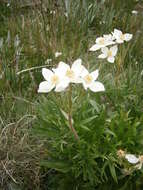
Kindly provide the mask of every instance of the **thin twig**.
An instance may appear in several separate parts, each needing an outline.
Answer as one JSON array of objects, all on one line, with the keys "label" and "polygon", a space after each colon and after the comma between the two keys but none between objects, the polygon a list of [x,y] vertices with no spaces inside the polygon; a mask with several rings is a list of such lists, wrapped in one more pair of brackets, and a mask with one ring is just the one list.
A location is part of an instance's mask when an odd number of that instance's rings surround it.
[{"label": "thin twig", "polygon": [[30,67],[32,68],[25,69],[16,73],[18,75],[22,73],[26,72],[37,69],[47,67],[48,66],[49,67],[53,65],[51,65],[47,64],[49,65],[45,65],[34,67]]}]

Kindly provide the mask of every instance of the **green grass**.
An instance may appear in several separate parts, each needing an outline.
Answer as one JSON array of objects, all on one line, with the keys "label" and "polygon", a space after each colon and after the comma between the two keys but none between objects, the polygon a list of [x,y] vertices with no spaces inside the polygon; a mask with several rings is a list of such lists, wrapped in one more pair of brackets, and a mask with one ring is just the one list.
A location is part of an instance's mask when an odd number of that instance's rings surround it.
[{"label": "green grass", "polygon": [[[116,1],[112,0],[102,1],[96,1],[92,0],[86,1],[72,1],[66,6],[62,0],[56,4],[52,1],[48,0],[47,8],[37,7],[21,9],[13,4],[9,8],[4,4],[0,5],[0,23],[2,27],[0,29],[0,38],[3,38],[3,46],[0,50],[0,137],[0,153],[1,157],[0,172],[0,188],[7,190],[11,189],[30,190],[66,190],[95,189],[102,190],[115,188],[118,190],[140,190],[143,186],[142,180],[143,170],[136,171],[126,176],[122,175],[122,168],[130,167],[127,163],[121,164],[116,154],[117,149],[123,149],[130,153],[137,154],[143,154],[142,147],[143,143],[142,139],[143,135],[143,75],[141,75],[143,68],[143,43],[142,2],[133,1],[129,0],[125,1]],[[68,101],[66,93],[57,94],[52,92],[47,95],[42,95],[37,93],[39,83],[43,80],[40,67],[45,65],[49,68],[57,65],[60,60],[70,63],[79,57],[83,59],[83,64],[89,68],[95,69],[100,68],[100,75],[99,80],[102,81],[106,89],[105,93],[87,93],[80,87],[78,88],[74,87],[72,102],[73,104],[73,116],[74,124],[81,141],[77,144],[68,127],[66,117],[68,106]],[[97,59],[98,54],[87,51],[94,43],[95,39],[103,34],[107,34],[114,30],[114,27],[133,34],[133,39],[129,42],[119,47],[119,51],[115,63],[111,64],[104,60]],[[21,43],[16,47],[14,44],[17,34]],[[54,55],[57,50],[63,53],[61,57],[57,58]],[[130,12],[136,8],[139,14],[134,15]],[[47,66],[46,59],[53,59]],[[27,69],[27,71],[17,74],[19,72]],[[68,17],[64,16],[67,11]],[[56,13],[50,13],[51,10]],[[34,67],[36,69],[29,70]]]}]

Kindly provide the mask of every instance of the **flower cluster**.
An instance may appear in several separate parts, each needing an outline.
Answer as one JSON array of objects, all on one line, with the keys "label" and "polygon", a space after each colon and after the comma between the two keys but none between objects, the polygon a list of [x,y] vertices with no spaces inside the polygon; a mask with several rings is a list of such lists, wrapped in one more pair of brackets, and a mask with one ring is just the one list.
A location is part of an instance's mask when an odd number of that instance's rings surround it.
[{"label": "flower cluster", "polygon": [[136,169],[141,169],[143,164],[143,155],[139,155],[137,158],[136,155],[127,153],[124,151],[120,149],[120,150],[117,151],[117,155],[121,158],[122,158],[126,159],[129,163],[134,164]]},{"label": "flower cluster", "polygon": [[[96,43],[88,50],[91,51],[96,51],[100,49],[101,49],[102,54],[97,57],[100,58],[104,59],[106,58],[108,62],[113,63],[114,63],[116,54],[117,54],[118,48],[117,44],[122,44],[125,40],[126,42],[131,40],[133,35],[128,33],[123,34],[120,30],[116,29],[114,29],[114,30],[111,34],[107,35],[103,35],[102,37],[98,37],[96,40]],[[109,48],[106,46],[112,46],[110,45],[115,45]]]},{"label": "flower cluster", "polygon": [[82,60],[81,59],[77,59],[77,60],[73,62],[72,66],[70,66],[67,64],[63,62],[59,62],[58,67],[51,70],[44,68],[42,70],[42,74],[45,80],[46,81],[41,82],[39,86],[38,92],[41,93],[47,93],[51,91],[53,88],[56,92],[60,92],[63,91],[68,87],[70,83],[81,83],[86,91],[89,87],[89,89],[94,92],[104,91],[105,90],[104,85],[100,82],[96,81],[97,77],[98,79],[99,72],[100,71],[96,70],[90,73],[82,64]]}]

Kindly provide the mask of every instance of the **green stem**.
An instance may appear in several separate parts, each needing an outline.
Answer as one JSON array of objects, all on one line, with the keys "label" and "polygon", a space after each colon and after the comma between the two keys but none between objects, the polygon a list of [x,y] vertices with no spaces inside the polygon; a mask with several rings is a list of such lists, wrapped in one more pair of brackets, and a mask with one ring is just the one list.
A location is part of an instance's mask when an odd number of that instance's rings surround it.
[{"label": "green stem", "polygon": [[74,127],[73,128],[72,117],[72,87],[70,84],[69,88],[69,92],[68,96],[69,100],[69,110],[68,117],[69,127],[72,132],[73,133],[76,140],[79,140],[79,137]]}]

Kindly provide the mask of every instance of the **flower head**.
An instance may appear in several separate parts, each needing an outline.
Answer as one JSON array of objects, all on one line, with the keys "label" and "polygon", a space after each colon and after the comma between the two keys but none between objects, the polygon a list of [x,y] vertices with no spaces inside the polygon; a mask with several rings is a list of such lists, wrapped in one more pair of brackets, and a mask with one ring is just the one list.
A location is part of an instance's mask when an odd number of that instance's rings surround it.
[{"label": "flower head", "polygon": [[55,55],[56,58],[62,55],[62,52],[56,52]]},{"label": "flower head", "polygon": [[127,159],[129,163],[134,164],[138,163],[139,161],[139,157],[138,159],[135,155],[131,154],[126,154],[125,157],[125,159]]},{"label": "flower head", "polygon": [[45,80],[46,81],[41,82],[39,86],[38,92],[41,93],[47,93],[51,91],[51,90],[55,88],[56,93],[57,92],[60,92],[64,90],[65,90],[65,89],[68,85],[69,84],[68,81],[65,80],[62,74],[61,72],[61,74],[57,72],[56,73],[56,69],[55,71],[48,70],[50,69],[43,68],[42,70],[42,74]]},{"label": "flower head", "polygon": [[136,10],[132,10],[132,14],[133,14],[137,15],[138,13],[138,11]]},{"label": "flower head", "polygon": [[99,74],[97,70],[90,73],[88,71],[82,64],[82,60],[80,59],[76,59],[71,66],[63,62],[59,62],[58,67],[51,70],[44,68],[42,70],[42,74],[45,80],[46,81],[41,82],[39,86],[38,92],[41,93],[47,93],[51,91],[53,89],[55,89],[56,92],[60,92],[65,90],[71,82],[72,83],[82,83],[85,89],[87,90],[87,88],[88,88],[94,92],[104,91],[105,89],[103,84],[97,81],[96,80]]},{"label": "flower head", "polygon": [[109,35],[103,35],[103,37],[99,37],[96,39],[96,43],[88,50],[90,51],[95,51],[107,46],[114,44],[116,43],[113,41],[113,37],[110,33]]},{"label": "flower head", "polygon": [[85,90],[89,89],[88,88],[92,91],[94,92],[105,91],[104,85],[100,82],[96,81],[97,77],[98,79],[99,72],[98,70],[92,71],[94,72],[89,73],[87,69],[83,66],[81,74],[82,79],[82,83]]},{"label": "flower head", "polygon": [[73,83],[79,83],[81,82],[80,75],[82,68],[82,60],[80,59],[78,59],[74,61],[71,67],[67,64],[63,62],[60,62],[56,70],[56,72],[61,73],[62,73],[62,74],[66,80],[70,83],[70,82]]},{"label": "flower head", "polygon": [[114,29],[114,32],[112,33],[114,38],[116,39],[116,42],[120,44],[124,42],[125,41],[130,41],[132,39],[133,35],[128,33],[123,34],[122,31],[118,30],[119,29]]},{"label": "flower head", "polygon": [[116,54],[117,54],[118,49],[117,45],[114,46],[110,48],[106,47],[105,47],[101,49],[102,53],[103,54],[101,54],[97,57],[103,59],[107,58],[107,61],[111,63],[114,63]]}]

